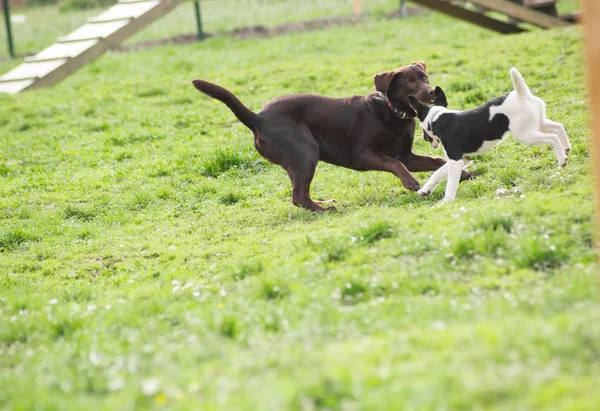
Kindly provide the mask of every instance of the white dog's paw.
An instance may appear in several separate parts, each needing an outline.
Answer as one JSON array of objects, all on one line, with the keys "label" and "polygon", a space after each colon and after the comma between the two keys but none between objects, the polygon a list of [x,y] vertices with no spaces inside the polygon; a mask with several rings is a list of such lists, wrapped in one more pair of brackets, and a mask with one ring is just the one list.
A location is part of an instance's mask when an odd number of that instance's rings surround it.
[{"label": "white dog's paw", "polygon": [[431,194],[431,190],[424,187],[425,188],[421,188],[417,193],[421,196],[425,197],[430,195]]}]

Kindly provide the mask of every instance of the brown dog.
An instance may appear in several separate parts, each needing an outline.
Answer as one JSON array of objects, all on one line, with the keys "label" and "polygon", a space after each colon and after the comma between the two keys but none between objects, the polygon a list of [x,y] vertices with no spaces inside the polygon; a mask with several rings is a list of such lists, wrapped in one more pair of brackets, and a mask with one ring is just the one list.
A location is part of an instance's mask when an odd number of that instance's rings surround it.
[{"label": "brown dog", "polygon": [[[288,173],[293,185],[292,204],[317,212],[321,212],[335,208],[324,208],[320,204],[328,202],[314,202],[310,196],[310,186],[319,160],[351,169],[363,171],[374,170],[391,172],[399,178],[405,188],[414,191],[419,189],[419,182],[408,172],[433,171],[445,164],[445,159],[417,155],[412,152],[416,114],[408,102],[408,97],[412,96],[424,102],[434,102],[434,88],[430,86],[424,62],[418,62],[395,70],[375,75],[374,81],[377,92],[369,95],[335,99],[316,95],[290,95],[275,98],[267,103],[260,113],[256,114],[243,105],[231,92],[215,84],[201,80],[194,80],[193,85],[200,91],[222,102],[230,108],[237,118],[253,132],[255,147],[264,158],[283,167]],[[464,171],[462,179],[469,178],[470,174]]]}]

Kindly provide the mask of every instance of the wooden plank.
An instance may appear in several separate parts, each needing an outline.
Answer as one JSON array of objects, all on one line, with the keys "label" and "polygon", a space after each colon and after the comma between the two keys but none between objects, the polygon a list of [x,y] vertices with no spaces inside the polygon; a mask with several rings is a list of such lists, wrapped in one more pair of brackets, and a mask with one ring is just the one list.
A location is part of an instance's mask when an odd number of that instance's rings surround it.
[{"label": "wooden plank", "polygon": [[556,0],[524,0],[523,4],[528,7],[534,7],[532,8],[539,7],[543,7],[556,4]]},{"label": "wooden plank", "polygon": [[72,58],[81,54],[86,50],[94,46],[98,43],[98,40],[84,40],[79,42],[57,43],[50,46],[41,52],[33,56],[25,58],[25,62],[42,61],[55,60],[59,59]]},{"label": "wooden plank", "polygon": [[150,1],[131,3],[121,3],[112,7],[105,12],[94,18],[88,19],[88,22],[92,23],[113,21],[126,19],[130,18],[134,19],[139,17],[158,5],[161,1],[157,0],[150,0]]},{"label": "wooden plank", "polygon": [[584,45],[586,57],[586,71],[590,102],[590,124],[592,128],[592,152],[593,166],[595,175],[596,193],[596,247],[600,247],[600,23],[600,2],[597,0],[582,0],[582,15],[584,38]]},{"label": "wooden plank", "polygon": [[27,80],[21,80],[5,82],[0,82],[0,93],[15,94],[25,89],[31,85],[36,79],[29,79]]},{"label": "wooden plank", "polygon": [[439,0],[411,0],[412,2],[429,8],[436,11],[444,13],[453,17],[458,18],[491,30],[504,34],[519,33],[525,30],[515,25],[502,22],[486,16],[452,4],[450,2]]},{"label": "wooden plank", "polygon": [[78,41],[88,39],[99,39],[107,37],[114,33],[129,22],[126,20],[116,21],[101,23],[87,24],[77,29],[73,32],[66,36],[58,38],[56,42],[65,42]]},{"label": "wooden plank", "polygon": [[70,59],[62,66],[46,75],[30,85],[26,90],[41,88],[50,86],[58,82],[92,61],[105,52],[110,46],[118,44],[135,33],[181,4],[185,0],[165,0],[161,2],[156,1],[156,6],[152,8],[148,9],[146,13],[139,15],[133,20],[111,35],[99,40],[96,45],[86,50],[80,55]]},{"label": "wooden plank", "polygon": [[23,63],[11,71],[0,77],[0,82],[6,82],[20,80],[35,79],[44,77],[53,71],[64,65],[67,60],[52,60],[54,61],[41,62]]},{"label": "wooden plank", "polygon": [[472,3],[507,15],[510,17],[536,25],[543,28],[550,28],[569,25],[569,23],[560,19],[525,7],[506,0],[468,0]]},{"label": "wooden plank", "polygon": [[573,24],[577,24],[581,23],[581,12],[579,9],[578,11],[574,11],[570,13],[560,15],[559,18],[560,18]]}]

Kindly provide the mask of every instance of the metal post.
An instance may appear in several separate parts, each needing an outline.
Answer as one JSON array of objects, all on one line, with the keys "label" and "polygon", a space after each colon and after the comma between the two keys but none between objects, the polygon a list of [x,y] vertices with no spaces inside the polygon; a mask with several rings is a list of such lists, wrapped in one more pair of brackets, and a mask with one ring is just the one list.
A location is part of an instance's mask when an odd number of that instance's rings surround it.
[{"label": "metal post", "polygon": [[9,52],[10,56],[14,58],[15,56],[13,40],[12,33],[10,15],[9,0],[3,0],[3,9],[4,13],[8,44]]},{"label": "metal post", "polygon": [[400,15],[404,18],[406,18],[408,16],[407,7],[405,1],[406,0],[400,0]]},{"label": "metal post", "polygon": [[201,15],[200,6],[200,2],[199,0],[195,0],[194,2],[195,14],[197,26],[197,36],[199,40],[203,40],[205,37],[204,32],[203,34]]}]

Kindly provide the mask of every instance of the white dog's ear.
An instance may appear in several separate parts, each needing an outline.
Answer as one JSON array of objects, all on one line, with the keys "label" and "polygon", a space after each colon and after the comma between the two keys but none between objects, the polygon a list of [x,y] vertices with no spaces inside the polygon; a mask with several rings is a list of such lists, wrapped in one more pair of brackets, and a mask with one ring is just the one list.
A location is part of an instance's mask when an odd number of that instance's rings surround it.
[{"label": "white dog's ear", "polygon": [[448,105],[447,99],[445,94],[441,87],[437,86],[436,86],[435,90],[435,94],[434,105],[439,106],[445,107],[445,109]]}]

